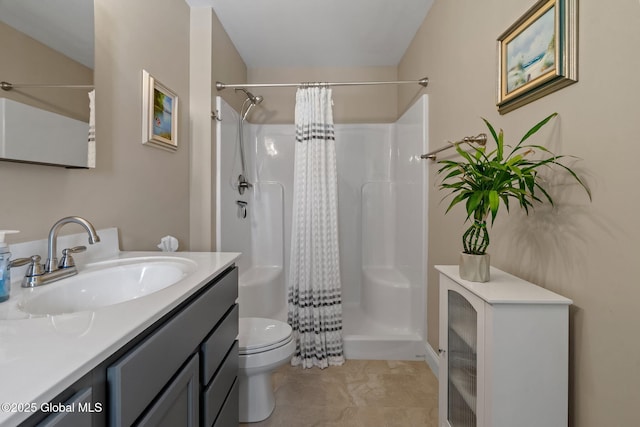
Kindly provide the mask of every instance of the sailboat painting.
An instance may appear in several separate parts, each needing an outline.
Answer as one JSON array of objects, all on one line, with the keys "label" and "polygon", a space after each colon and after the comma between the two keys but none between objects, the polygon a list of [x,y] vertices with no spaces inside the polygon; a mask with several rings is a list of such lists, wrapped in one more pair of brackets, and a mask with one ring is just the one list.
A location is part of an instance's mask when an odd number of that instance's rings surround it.
[{"label": "sailboat painting", "polygon": [[503,114],[570,84],[577,82],[577,27],[576,0],[540,0],[498,38],[498,111]]},{"label": "sailboat painting", "polygon": [[520,87],[550,72],[554,72],[555,64],[555,7],[551,7],[519,34],[506,44],[507,58],[507,94]]}]

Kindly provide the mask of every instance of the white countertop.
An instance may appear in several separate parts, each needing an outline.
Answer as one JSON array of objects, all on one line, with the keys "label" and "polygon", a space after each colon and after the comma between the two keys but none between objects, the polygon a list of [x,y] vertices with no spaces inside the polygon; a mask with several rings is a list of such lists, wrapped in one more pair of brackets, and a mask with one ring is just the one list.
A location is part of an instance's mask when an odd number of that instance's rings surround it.
[{"label": "white countertop", "polygon": [[464,287],[490,304],[561,304],[568,305],[572,304],[572,300],[493,267],[490,268],[490,280],[484,283],[468,281],[460,278],[458,265],[436,265],[435,267],[438,271]]},{"label": "white countertop", "polygon": [[[41,288],[25,289],[20,287],[21,276],[12,278],[11,299],[0,304],[0,403],[33,404],[38,407],[47,402],[78,380],[144,330],[181,303],[216,276],[234,263],[240,254],[235,253],[178,252],[116,252],[109,259],[121,259],[154,256],[171,256],[189,259],[197,263],[197,269],[179,282],[147,296],[91,311],[63,315],[33,317],[19,312],[18,303],[28,293],[35,292],[47,286],[64,285],[64,280]],[[25,420],[32,414],[28,412],[7,412],[0,407],[0,426],[13,426]]]}]

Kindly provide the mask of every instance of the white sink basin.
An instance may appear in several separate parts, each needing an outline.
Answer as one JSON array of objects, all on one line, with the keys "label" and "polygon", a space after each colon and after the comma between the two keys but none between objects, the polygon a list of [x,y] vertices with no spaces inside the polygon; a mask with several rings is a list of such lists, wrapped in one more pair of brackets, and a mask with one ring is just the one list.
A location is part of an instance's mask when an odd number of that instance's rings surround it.
[{"label": "white sink basin", "polygon": [[18,303],[18,309],[33,315],[53,315],[93,310],[143,297],[175,284],[196,270],[197,264],[193,261],[182,258],[157,256],[114,260],[90,264],[82,269],[78,275],[50,284],[35,288]]}]

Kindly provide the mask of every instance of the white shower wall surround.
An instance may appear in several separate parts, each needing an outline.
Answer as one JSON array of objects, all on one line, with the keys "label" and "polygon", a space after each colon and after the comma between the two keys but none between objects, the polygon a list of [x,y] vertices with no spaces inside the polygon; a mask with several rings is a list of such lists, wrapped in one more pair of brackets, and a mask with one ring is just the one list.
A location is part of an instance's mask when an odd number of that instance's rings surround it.
[{"label": "white shower wall surround", "polygon": [[[340,257],[342,284],[344,349],[346,358],[412,360],[424,358],[426,345],[426,188],[427,182],[426,165],[418,157],[427,150],[427,96],[423,95],[395,124],[339,124],[335,126],[337,159]],[[241,196],[233,187],[240,170],[237,137],[238,114],[219,96],[217,108],[222,118],[217,130],[217,250],[243,252],[240,262],[240,315],[276,318],[285,321],[287,308],[286,299],[292,208],[295,131],[293,125],[257,125],[245,123],[247,177],[254,187]],[[247,218],[238,217],[238,200],[247,202]]]}]

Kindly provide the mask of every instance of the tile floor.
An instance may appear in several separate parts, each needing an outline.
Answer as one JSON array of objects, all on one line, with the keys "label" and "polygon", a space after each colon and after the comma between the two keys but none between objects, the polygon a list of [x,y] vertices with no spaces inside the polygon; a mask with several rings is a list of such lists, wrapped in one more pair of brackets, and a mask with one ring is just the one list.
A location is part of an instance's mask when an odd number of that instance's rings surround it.
[{"label": "tile floor", "polygon": [[276,399],[276,407],[270,418],[262,422],[240,425],[247,427],[429,427],[436,427],[438,418],[437,401],[438,385],[437,380],[425,362],[349,360],[344,365],[321,370],[316,368],[304,370],[298,367],[284,366],[274,373],[273,380]]}]

